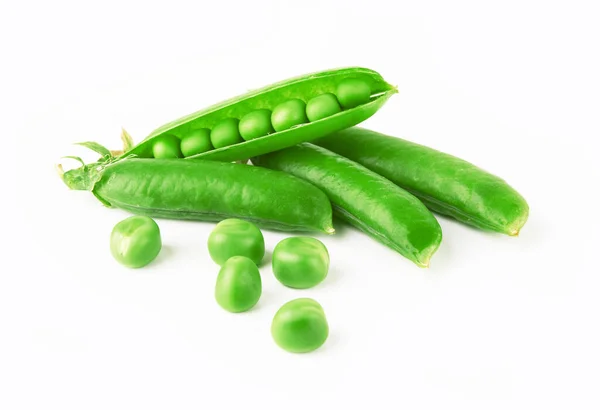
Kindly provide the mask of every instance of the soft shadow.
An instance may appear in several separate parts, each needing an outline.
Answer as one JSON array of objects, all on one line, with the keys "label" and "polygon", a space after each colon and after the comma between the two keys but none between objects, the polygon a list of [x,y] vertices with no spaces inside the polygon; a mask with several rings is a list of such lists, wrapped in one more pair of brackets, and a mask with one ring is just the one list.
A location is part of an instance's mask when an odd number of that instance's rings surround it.
[{"label": "soft shadow", "polygon": [[154,267],[158,267],[162,266],[170,261],[176,253],[176,252],[172,246],[168,245],[163,245],[161,249],[161,250],[156,258],[150,265],[150,266]]},{"label": "soft shadow", "polygon": [[263,258],[259,265],[259,268],[263,268],[268,266],[271,264],[272,260],[272,251],[266,250]]}]

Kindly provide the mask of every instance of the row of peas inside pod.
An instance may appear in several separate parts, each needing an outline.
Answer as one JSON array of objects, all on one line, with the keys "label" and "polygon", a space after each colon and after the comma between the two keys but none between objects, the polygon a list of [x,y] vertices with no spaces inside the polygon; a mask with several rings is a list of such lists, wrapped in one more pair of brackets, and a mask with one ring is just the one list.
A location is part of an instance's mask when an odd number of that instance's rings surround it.
[{"label": "row of peas inside pod", "polygon": [[258,138],[263,137],[272,133],[286,130],[298,125],[320,120],[363,104],[369,101],[371,94],[371,89],[368,83],[360,79],[350,78],[339,83],[335,93],[324,93],[314,97],[305,102],[298,98],[292,98],[275,106],[272,110],[263,108],[252,111],[240,118],[227,118],[217,123],[212,129],[204,128],[193,129],[183,136],[168,134],[156,139],[152,146],[152,154],[154,158],[180,158],[200,154],[217,148],[221,148]]},{"label": "row of peas inside pod", "polygon": [[[217,224],[208,239],[208,250],[212,260],[221,267],[217,277],[215,289],[215,299],[222,308],[233,313],[248,311],[256,305],[262,295],[262,281],[258,267],[265,256],[265,242],[261,230],[250,222],[238,219],[226,219]],[[289,237],[279,242],[273,250],[272,266],[275,277],[285,286],[298,289],[306,289],[316,286],[326,278],[329,267],[329,253],[321,241],[310,237]],[[319,303],[309,298],[299,298],[286,303],[276,313],[272,321],[271,329],[272,337],[279,346],[287,351],[296,353],[309,352],[318,348],[326,341],[329,331],[328,323],[323,309]],[[110,239],[110,247],[113,257],[124,266],[131,268],[141,268],[152,262],[159,254],[162,248],[161,232],[158,225],[152,218],[145,216],[133,216],[121,221],[113,228]]]},{"label": "row of peas inside pod", "polygon": [[[218,304],[224,309],[233,313],[248,311],[259,301],[262,293],[262,282],[258,266],[265,255],[265,246],[263,234],[256,226],[249,222],[237,219],[229,219],[219,222],[208,238],[208,248],[210,256],[221,268],[218,275],[215,288],[215,297]],[[322,306],[311,298],[298,298],[286,303],[276,312],[271,325],[271,334],[276,343],[286,351],[300,353],[313,351],[325,343],[329,333],[329,326]],[[329,267],[329,255],[327,249],[319,240],[309,237],[290,237],[279,242],[273,250],[272,266],[275,277],[285,286],[300,289],[310,288],[322,282],[327,275]]]}]

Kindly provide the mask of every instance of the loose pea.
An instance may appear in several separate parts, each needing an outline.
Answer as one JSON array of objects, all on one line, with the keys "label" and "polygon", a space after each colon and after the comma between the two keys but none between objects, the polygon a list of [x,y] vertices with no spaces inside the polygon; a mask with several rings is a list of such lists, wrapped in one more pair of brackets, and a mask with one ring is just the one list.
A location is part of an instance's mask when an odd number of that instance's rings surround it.
[{"label": "loose pea", "polygon": [[137,268],[142,267],[148,264],[156,258],[160,251],[162,246],[160,231],[158,226],[154,220],[146,216],[133,216],[123,220],[116,224],[112,231],[110,239],[110,247],[112,255],[117,261],[125,266],[132,268]]},{"label": "loose pea", "polygon": [[239,120],[234,118],[228,118],[216,124],[212,130],[210,138],[213,146],[216,148],[220,148],[235,144],[243,141],[238,128]]},{"label": "loose pea", "polygon": [[253,307],[258,301],[261,295],[262,289],[261,277],[258,268],[252,260],[243,256],[234,256],[226,261],[219,272],[215,288],[215,297],[219,305],[227,311],[234,313],[246,311]]},{"label": "loose pea", "polygon": [[153,144],[152,148],[153,156],[160,159],[165,158],[181,158],[182,154],[180,150],[180,140],[175,135],[167,134],[157,139]]},{"label": "loose pea", "polygon": [[182,154],[186,157],[208,151],[212,149],[212,145],[210,139],[210,130],[205,128],[198,128],[200,129],[193,130],[182,139],[180,146]]},{"label": "loose pea", "polygon": [[311,122],[319,120],[333,115],[342,111],[342,110],[336,96],[330,93],[326,93],[315,97],[308,101],[306,109],[306,113],[308,118]]},{"label": "loose pea", "polygon": [[267,109],[258,109],[247,114],[240,120],[239,127],[239,132],[244,140],[249,140],[261,137],[272,133],[274,130],[271,124],[271,111]]},{"label": "loose pea", "polygon": [[326,341],[329,331],[328,324],[322,306],[314,300],[309,298],[300,298],[288,302],[281,307],[274,316],[271,327],[271,333],[274,340],[280,347],[289,352],[296,353],[310,352],[320,347]]},{"label": "loose pea", "polygon": [[300,124],[307,123],[308,119],[306,115],[306,105],[301,99],[291,99],[276,106],[273,111],[271,118],[272,125],[275,130],[279,132]]},{"label": "loose pea", "polygon": [[337,97],[341,105],[345,109],[349,109],[366,103],[370,100],[371,90],[369,84],[362,80],[358,79],[351,79],[342,80],[338,85],[336,92]]},{"label": "loose pea", "polygon": [[284,285],[293,288],[303,289],[312,287],[324,280],[327,275],[329,266],[329,255],[327,250],[323,243],[314,238],[308,237],[290,237],[279,242],[276,246],[273,252],[272,263],[274,275]]},{"label": "loose pea", "polygon": [[260,230],[253,224],[247,221],[233,218],[219,222],[209,236],[208,241],[208,248],[210,256],[217,264],[222,265],[230,258],[234,256],[244,256],[252,260],[256,265],[260,264],[265,252],[264,238]]}]

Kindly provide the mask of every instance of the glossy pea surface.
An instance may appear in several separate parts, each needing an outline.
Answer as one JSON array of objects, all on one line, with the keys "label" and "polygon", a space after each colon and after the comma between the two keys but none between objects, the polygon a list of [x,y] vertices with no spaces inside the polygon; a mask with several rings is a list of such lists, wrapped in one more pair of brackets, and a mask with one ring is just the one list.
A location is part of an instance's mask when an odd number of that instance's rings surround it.
[{"label": "glossy pea surface", "polygon": [[258,266],[264,257],[265,249],[264,239],[261,230],[250,222],[243,220],[231,218],[222,221],[218,223],[209,236],[208,241],[208,248],[210,256],[217,264],[222,265],[230,258],[234,256],[244,256],[250,259]]},{"label": "glossy pea surface", "polygon": [[308,101],[306,108],[306,113],[308,118],[311,122],[319,120],[333,115],[343,111],[335,95],[331,93],[325,93],[313,98]]},{"label": "glossy pea surface", "polygon": [[371,93],[371,88],[364,80],[351,78],[343,80],[339,83],[336,89],[336,95],[341,105],[345,109],[350,109],[366,103],[369,101]]},{"label": "glossy pea surface", "polygon": [[306,115],[306,104],[301,99],[291,99],[276,106],[272,113],[271,120],[273,128],[277,131],[281,131],[286,130],[294,126],[307,123],[308,119]]},{"label": "glossy pea surface", "polygon": [[324,344],[329,334],[329,326],[323,309],[321,305],[313,299],[307,298],[300,298],[288,302],[281,307],[276,313],[272,321],[271,329],[271,333],[274,340],[280,347],[289,352],[296,353],[304,353],[312,351],[318,348]]},{"label": "glossy pea surface", "polygon": [[160,230],[158,226],[154,220],[146,216],[133,216],[123,220],[116,224],[111,233],[110,242],[110,247],[111,253],[116,260],[123,265],[132,268],[139,268],[148,264],[154,260],[160,252],[162,245]]},{"label": "glossy pea surface", "polygon": [[240,120],[239,129],[241,135],[244,140],[250,140],[268,135],[268,134],[273,132],[274,130],[271,124],[271,111],[267,109],[258,109],[247,114]]},{"label": "glossy pea surface", "polygon": [[243,141],[239,131],[239,120],[234,118],[228,118],[215,125],[211,132],[211,136],[210,136],[212,145],[216,148],[220,148],[236,144]]},{"label": "glossy pea surface", "polygon": [[243,312],[252,308],[259,301],[262,291],[262,284],[259,271],[255,263],[251,260],[243,256],[234,256],[226,261],[221,268],[218,275],[215,288],[215,296],[216,300],[221,307],[226,310],[233,313]]},{"label": "glossy pea surface", "polygon": [[198,154],[209,151],[213,148],[211,143],[210,136],[210,130],[205,128],[201,128],[192,131],[181,139],[180,147],[182,154],[186,157]]},{"label": "glossy pea surface", "polygon": [[291,237],[283,240],[278,243],[273,251],[272,262],[273,271],[276,278],[284,285],[293,288],[303,289],[312,287],[323,281],[327,275],[329,267],[329,256],[326,246],[320,241],[311,237]]},{"label": "glossy pea surface", "polygon": [[182,154],[180,148],[180,139],[173,135],[165,135],[155,141],[154,140],[152,151],[154,158],[160,159],[173,158],[181,158]]}]

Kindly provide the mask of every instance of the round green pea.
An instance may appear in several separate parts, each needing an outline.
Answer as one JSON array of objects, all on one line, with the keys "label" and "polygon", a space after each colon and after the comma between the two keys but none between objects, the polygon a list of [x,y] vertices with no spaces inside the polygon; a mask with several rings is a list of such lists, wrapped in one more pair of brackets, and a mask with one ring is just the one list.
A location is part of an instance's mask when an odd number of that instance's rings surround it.
[{"label": "round green pea", "polygon": [[262,292],[262,285],[260,273],[255,263],[247,257],[241,256],[234,256],[226,261],[220,270],[217,279],[215,289],[215,297],[219,305],[226,310],[233,313],[243,312],[248,310],[254,306],[258,301]]},{"label": "round green pea", "polygon": [[306,115],[306,105],[301,99],[291,99],[276,106],[273,111],[271,117],[271,122],[274,129],[279,132],[300,124],[307,123],[308,119]]},{"label": "round green pea", "polygon": [[214,126],[211,132],[210,138],[212,145],[216,148],[220,148],[232,145],[243,142],[242,138],[239,131],[239,120],[234,118],[227,118]]},{"label": "round green pea", "polygon": [[337,85],[336,94],[337,98],[344,109],[349,109],[366,103],[370,100],[371,90],[369,84],[363,80],[350,78],[342,81]]},{"label": "round green pea", "polygon": [[132,268],[139,268],[148,264],[154,260],[160,252],[162,245],[160,231],[159,227],[152,218],[145,216],[133,216],[123,220],[116,224],[112,231],[110,239],[110,249],[113,256],[118,262],[125,266]]},{"label": "round green pea", "polygon": [[167,158],[181,158],[182,154],[180,150],[180,142],[179,138],[174,135],[168,134],[158,138],[153,142],[152,149],[153,154],[154,158],[162,159]]},{"label": "round green pea", "polygon": [[180,145],[181,153],[186,157],[198,154],[209,151],[213,148],[211,143],[210,136],[210,130],[205,128],[200,128],[190,132],[186,136],[182,138]]},{"label": "round green pea", "polygon": [[335,95],[330,93],[325,93],[313,98],[308,101],[306,108],[306,113],[308,118],[311,122],[319,120],[333,115],[342,111],[339,103]]},{"label": "round green pea", "polygon": [[265,136],[273,132],[274,130],[271,124],[271,111],[267,109],[258,109],[247,114],[240,120],[239,127],[239,132],[244,140],[249,140]]},{"label": "round green pea", "polygon": [[274,316],[271,327],[271,333],[274,340],[280,347],[289,352],[296,353],[303,353],[312,351],[322,346],[328,337],[329,329],[325,314],[321,305],[313,299],[307,298],[300,298],[288,302],[281,307]]},{"label": "round green pea", "polygon": [[247,221],[233,218],[222,221],[218,223],[209,236],[208,241],[208,248],[210,256],[217,264],[222,265],[230,258],[234,256],[244,256],[250,259],[258,266],[262,260],[265,252],[264,238],[261,231],[253,224]]},{"label": "round green pea", "polygon": [[303,289],[312,287],[323,281],[327,275],[330,261],[328,252],[324,244],[315,238],[307,237],[290,237],[279,242],[273,251],[272,262],[273,271],[276,278],[284,285],[293,288]]}]

